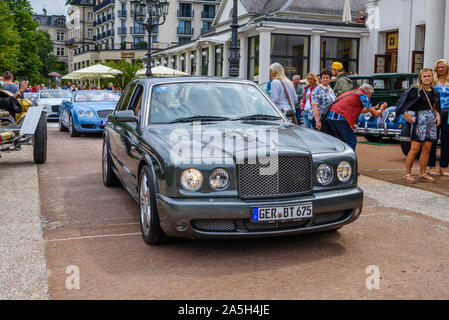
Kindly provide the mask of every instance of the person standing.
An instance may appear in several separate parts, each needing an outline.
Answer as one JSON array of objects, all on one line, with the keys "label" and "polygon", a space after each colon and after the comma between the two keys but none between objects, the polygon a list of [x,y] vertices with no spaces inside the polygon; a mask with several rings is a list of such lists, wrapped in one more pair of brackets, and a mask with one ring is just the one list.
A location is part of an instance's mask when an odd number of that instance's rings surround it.
[{"label": "person standing", "polygon": [[320,73],[321,83],[313,90],[312,97],[312,107],[313,117],[311,121],[312,127],[317,130],[321,131],[325,133],[330,133],[330,129],[328,126],[327,121],[322,122],[322,117],[324,113],[330,106],[336,98],[336,96],[329,84],[330,84],[332,73],[327,68]]},{"label": "person standing", "polygon": [[19,90],[19,85],[15,84],[14,81],[12,72],[6,71],[3,76],[4,80],[4,86],[3,90],[11,92],[13,94],[17,93]]},{"label": "person standing", "polygon": [[440,113],[441,123],[438,132],[440,137],[441,143],[440,166],[440,170],[436,170],[436,163],[437,143],[434,143],[430,152],[429,159],[429,173],[432,175],[438,175],[449,176],[449,172],[448,168],[449,164],[449,125],[448,121],[449,105],[449,65],[447,60],[442,59],[437,61],[434,67],[434,74],[436,82],[435,89],[439,92],[440,96],[441,114]]},{"label": "person standing", "polygon": [[374,91],[374,87],[368,84],[362,84],[359,89],[353,90],[345,93],[335,100],[331,107],[327,120],[331,129],[331,135],[345,142],[355,151],[357,143],[357,139],[354,130],[354,126],[361,113],[366,113],[368,112],[376,118],[382,115],[382,112],[388,107],[387,103],[373,107],[372,103],[370,99]]},{"label": "person standing", "polygon": [[336,97],[338,97],[344,93],[350,91],[352,88],[352,82],[343,71],[343,64],[339,62],[334,62],[332,65],[332,75],[337,78],[332,80],[331,85],[331,86],[335,93]]},{"label": "person standing", "polygon": [[411,124],[411,148],[407,156],[406,163],[406,171],[405,180],[409,183],[416,183],[415,179],[411,174],[413,164],[418,153],[422,149],[421,155],[419,160],[420,164],[420,171],[419,178],[426,181],[433,181],[435,180],[426,173],[429,160],[429,155],[432,144],[438,140],[437,128],[440,124],[440,96],[438,90],[432,88],[434,81],[434,76],[433,69],[425,68],[420,71],[417,85],[413,85],[408,89],[399,100],[396,107],[396,116],[404,114],[405,120]]},{"label": "person standing", "polygon": [[[271,93],[270,97],[279,109],[285,114],[288,109],[292,109],[295,113],[295,106],[298,102],[298,98],[294,87],[292,82],[285,76],[284,70],[281,64],[277,63],[273,63],[270,67],[270,78],[272,79],[271,88]],[[293,117],[293,123],[298,124],[296,117]]]},{"label": "person standing", "polygon": [[312,95],[314,90],[317,86],[317,79],[315,73],[310,73],[307,75],[307,79],[308,85],[304,89],[304,95],[301,104],[300,110],[297,110],[297,118],[302,116],[304,125],[308,128],[312,128],[311,119],[313,118],[312,105]]}]

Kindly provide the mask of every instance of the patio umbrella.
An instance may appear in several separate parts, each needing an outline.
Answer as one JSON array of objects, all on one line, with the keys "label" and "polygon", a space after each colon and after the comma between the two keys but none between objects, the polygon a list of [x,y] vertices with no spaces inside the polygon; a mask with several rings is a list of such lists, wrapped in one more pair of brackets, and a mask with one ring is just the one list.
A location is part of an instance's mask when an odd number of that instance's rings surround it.
[{"label": "patio umbrella", "polygon": [[342,21],[345,22],[351,22],[352,20],[351,11],[350,0],[345,0],[344,8],[343,13]]},{"label": "patio umbrella", "polygon": [[92,66],[72,72],[73,75],[77,75],[79,76],[84,80],[98,80],[98,84],[100,83],[100,79],[105,78],[113,78],[115,75],[122,74],[122,72],[118,70],[99,64],[97,64]]},{"label": "patio umbrella", "polygon": [[51,77],[61,77],[61,75],[60,74],[56,72],[53,72],[48,75]]},{"label": "patio umbrella", "polygon": [[[177,70],[162,66],[156,66],[158,67],[154,67],[151,69],[154,76],[185,76],[189,74]],[[145,76],[146,74],[146,68],[139,70],[136,74],[136,76]]]}]

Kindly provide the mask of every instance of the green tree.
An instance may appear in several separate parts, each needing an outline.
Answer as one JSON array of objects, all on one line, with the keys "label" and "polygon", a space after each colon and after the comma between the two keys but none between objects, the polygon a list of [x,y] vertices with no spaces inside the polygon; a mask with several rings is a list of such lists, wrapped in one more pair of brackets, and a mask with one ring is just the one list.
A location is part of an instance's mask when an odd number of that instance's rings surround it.
[{"label": "green tree", "polygon": [[130,62],[123,60],[117,61],[104,62],[104,64],[114,69],[120,70],[123,74],[120,74],[115,77],[115,81],[112,81],[114,84],[124,88],[132,79],[136,77],[136,73],[143,68],[143,64],[141,61],[137,60]]},{"label": "green tree", "polygon": [[13,14],[17,13],[19,11],[24,11],[30,14],[31,15],[33,15],[33,9],[29,0],[2,0],[2,2],[5,2],[9,4],[10,9]]},{"label": "green tree", "polygon": [[0,67],[0,73],[8,70],[12,72],[16,72],[18,64],[18,59],[20,52],[18,34],[14,29],[14,22],[13,18],[10,14],[9,6],[6,2],[0,1]]}]

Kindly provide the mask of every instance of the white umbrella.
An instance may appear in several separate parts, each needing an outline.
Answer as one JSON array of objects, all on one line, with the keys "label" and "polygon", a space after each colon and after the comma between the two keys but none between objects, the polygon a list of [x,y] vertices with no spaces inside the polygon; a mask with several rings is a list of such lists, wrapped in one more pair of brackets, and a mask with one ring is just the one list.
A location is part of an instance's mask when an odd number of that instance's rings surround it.
[{"label": "white umbrella", "polygon": [[81,79],[85,80],[89,79],[90,80],[98,80],[98,84],[100,83],[100,79],[105,78],[113,78],[115,75],[122,74],[122,72],[118,70],[99,64],[97,64],[92,66],[72,72],[72,75],[79,76],[80,76]]},{"label": "white umbrella", "polygon": [[351,22],[352,20],[351,11],[350,0],[345,0],[344,8],[343,13],[342,21],[345,22]]},{"label": "white umbrella", "polygon": [[[185,76],[189,74],[177,70],[162,66],[152,67],[152,74],[155,76]],[[146,68],[143,68],[136,73],[136,76],[145,76],[146,74]]]}]

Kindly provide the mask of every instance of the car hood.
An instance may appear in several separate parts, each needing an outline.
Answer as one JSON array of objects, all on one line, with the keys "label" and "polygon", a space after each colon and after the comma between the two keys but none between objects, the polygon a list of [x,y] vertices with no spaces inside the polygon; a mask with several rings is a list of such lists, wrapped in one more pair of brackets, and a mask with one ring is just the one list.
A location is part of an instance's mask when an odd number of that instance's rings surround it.
[{"label": "car hood", "polygon": [[[226,121],[222,122],[201,123],[201,131],[209,133],[201,138],[201,135],[193,134],[194,126],[192,123],[184,123],[165,125],[155,125],[148,129],[148,132],[162,141],[169,152],[175,148],[183,145],[183,143],[191,144],[195,142],[203,148],[208,147],[207,154],[225,154],[232,156],[225,149],[223,145],[223,138],[230,138],[236,141],[233,152],[237,153],[256,148],[264,148],[268,151],[270,147],[276,147],[278,152],[295,152],[316,154],[342,152],[346,149],[346,145],[339,140],[315,130],[303,128],[289,123],[253,121]],[[210,136],[217,137],[218,134],[222,138],[220,142]],[[200,157],[201,155],[194,154],[192,158]]]},{"label": "car hood", "polygon": [[42,99],[42,98],[37,101],[38,105],[44,104],[53,105],[60,105],[64,99],[60,98],[48,98]]},{"label": "car hood", "polygon": [[116,106],[117,102],[77,102],[72,104],[74,108],[86,109],[90,109],[94,111],[103,110],[114,110]]}]

